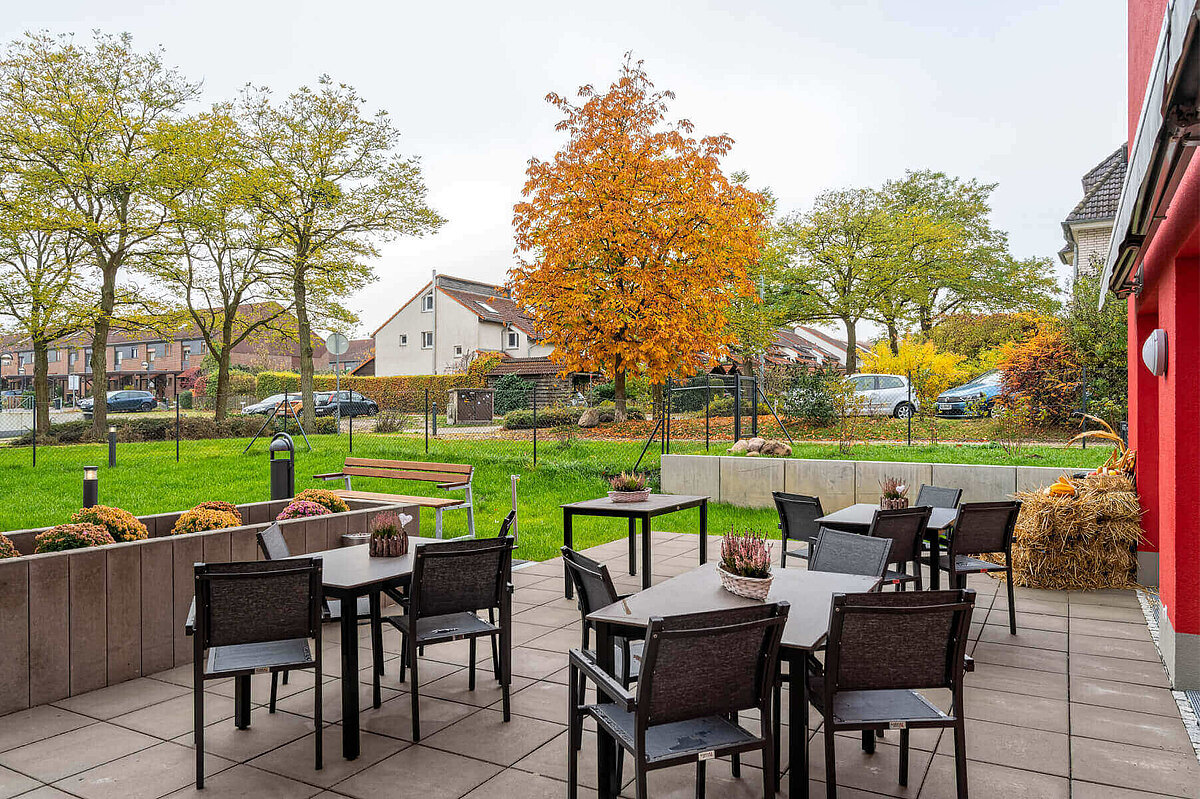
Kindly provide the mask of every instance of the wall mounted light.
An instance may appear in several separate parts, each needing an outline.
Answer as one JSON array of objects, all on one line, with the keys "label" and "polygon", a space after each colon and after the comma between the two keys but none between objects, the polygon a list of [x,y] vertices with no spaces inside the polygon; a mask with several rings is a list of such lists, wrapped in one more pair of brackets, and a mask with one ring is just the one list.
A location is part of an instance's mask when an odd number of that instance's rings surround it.
[{"label": "wall mounted light", "polygon": [[1160,328],[1153,331],[1147,338],[1142,347],[1142,359],[1149,371],[1156,376],[1162,376],[1166,374],[1168,359],[1168,344],[1166,331]]}]

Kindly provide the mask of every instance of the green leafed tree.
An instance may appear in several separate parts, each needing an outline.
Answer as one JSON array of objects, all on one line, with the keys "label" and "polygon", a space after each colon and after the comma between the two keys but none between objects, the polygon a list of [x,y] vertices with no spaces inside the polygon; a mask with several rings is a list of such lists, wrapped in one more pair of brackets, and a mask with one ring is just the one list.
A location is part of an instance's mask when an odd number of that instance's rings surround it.
[{"label": "green leafed tree", "polygon": [[304,423],[313,423],[313,330],[318,326],[338,326],[353,320],[341,299],[375,279],[370,261],[378,256],[378,244],[398,236],[419,236],[436,231],[445,222],[430,206],[418,160],[397,153],[398,134],[386,112],[363,115],[363,100],[353,88],[322,76],[315,88],[304,87],[277,102],[267,89],[247,89],[236,109],[250,161],[253,202],[263,220],[266,257],[277,266],[280,279],[289,285],[297,325]]},{"label": "green leafed tree", "polygon": [[[1071,299],[1067,306],[1066,321],[1067,334],[1081,363],[1085,368],[1089,411],[1115,425],[1126,417],[1128,408],[1127,346],[1127,317],[1125,304],[1110,299],[1102,310],[1098,309],[1099,296],[1105,290],[1099,277],[1081,275],[1074,281]],[[1103,264],[1092,264],[1097,274]]]},{"label": "green leafed tree", "polygon": [[82,243],[99,275],[92,330],[92,368],[95,431],[106,427],[107,342],[119,305],[121,277],[163,255],[170,220],[169,202],[188,186],[189,127],[180,124],[188,104],[197,96],[198,86],[164,64],[161,51],[138,52],[129,35],[111,36],[97,33],[89,44],[80,44],[67,35],[30,34],[9,44],[0,61],[0,157],[6,170],[17,172],[43,197],[52,198],[55,225]]}]

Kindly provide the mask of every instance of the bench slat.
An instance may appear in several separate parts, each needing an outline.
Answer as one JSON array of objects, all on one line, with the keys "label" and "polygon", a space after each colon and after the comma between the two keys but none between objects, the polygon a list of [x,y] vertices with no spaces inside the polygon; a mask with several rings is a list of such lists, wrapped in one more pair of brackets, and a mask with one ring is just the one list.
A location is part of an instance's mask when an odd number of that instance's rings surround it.
[{"label": "bench slat", "polygon": [[428,462],[417,462],[367,458],[347,457],[344,464],[348,467],[366,467],[388,469],[398,469],[457,474],[471,474],[474,467],[468,464],[452,464]]},{"label": "bench slat", "polygon": [[[351,466],[346,466],[343,471],[344,475],[366,477],[374,477],[394,479],[407,479],[430,482],[446,482],[448,477],[453,479],[455,475],[442,472],[431,472],[411,471]],[[457,483],[458,479],[453,481]]]},{"label": "bench slat", "polygon": [[379,501],[401,504],[410,504],[430,508],[443,508],[462,504],[462,500],[458,498],[441,498],[422,496],[397,495],[385,493],[342,489],[333,492],[344,499],[353,499]]}]

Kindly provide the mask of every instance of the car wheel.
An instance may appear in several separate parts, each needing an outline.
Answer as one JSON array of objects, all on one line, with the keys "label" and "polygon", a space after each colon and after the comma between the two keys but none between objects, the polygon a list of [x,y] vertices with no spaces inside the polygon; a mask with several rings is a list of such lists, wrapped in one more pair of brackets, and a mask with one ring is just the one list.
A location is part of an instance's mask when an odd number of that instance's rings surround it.
[{"label": "car wheel", "polygon": [[379,410],[377,406],[373,405],[368,407],[367,412],[367,416],[374,416],[378,414]]},{"label": "car wheel", "polygon": [[146,412],[153,410],[156,404],[148,402],[141,403],[140,410]]},{"label": "car wheel", "polygon": [[901,402],[894,408],[893,416],[898,419],[904,420],[912,417],[914,412],[914,408],[909,402]]}]

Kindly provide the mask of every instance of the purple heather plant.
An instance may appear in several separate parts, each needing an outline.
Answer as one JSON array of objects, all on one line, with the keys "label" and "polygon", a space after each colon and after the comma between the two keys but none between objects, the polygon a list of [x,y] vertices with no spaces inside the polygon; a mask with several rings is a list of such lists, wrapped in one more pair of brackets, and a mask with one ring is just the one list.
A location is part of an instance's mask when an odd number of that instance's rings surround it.
[{"label": "purple heather plant", "polygon": [[404,533],[403,525],[398,513],[394,511],[386,511],[375,514],[370,526],[370,534],[375,537],[388,538],[400,536]]},{"label": "purple heather plant", "polygon": [[767,543],[765,534],[748,531],[739,533],[732,530],[723,537],[721,544],[721,566],[729,573],[750,578],[768,578],[771,573],[771,556],[772,546]]},{"label": "purple heather plant", "polygon": [[644,474],[636,473],[624,473],[610,479],[610,483],[612,490],[620,492],[637,492],[645,490],[647,483],[647,479]]},{"label": "purple heather plant", "polygon": [[303,500],[294,500],[287,506],[283,510],[276,518],[277,521],[302,518],[314,517],[322,515],[327,515],[332,512],[323,505],[311,501]]},{"label": "purple heather plant", "polygon": [[881,486],[882,497],[889,499],[899,499],[906,496],[908,488],[899,478],[888,476],[879,481]]}]

